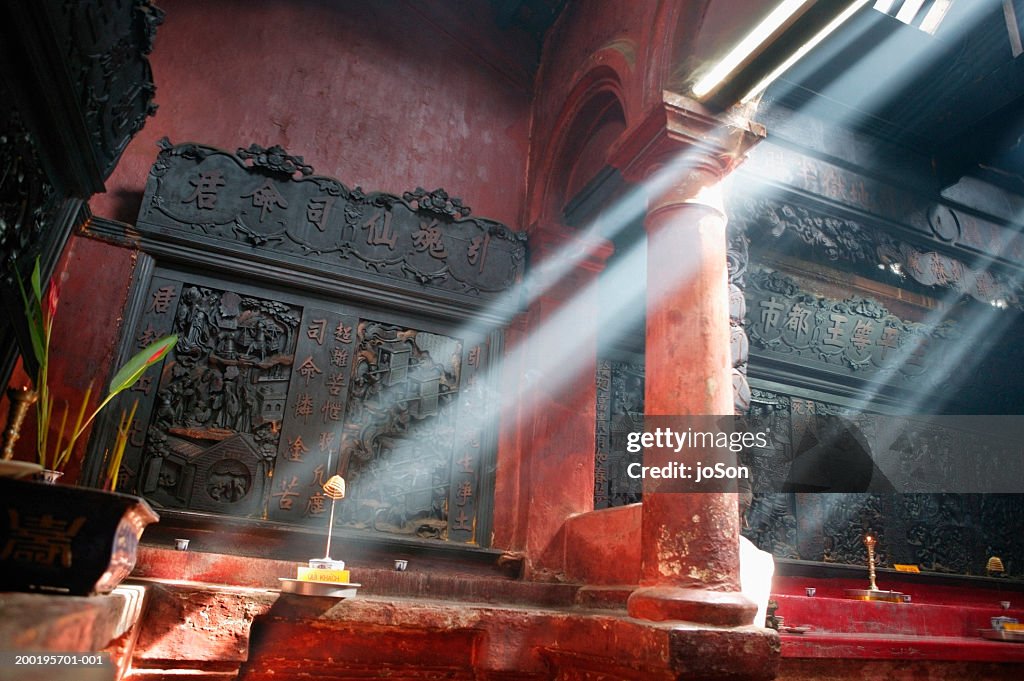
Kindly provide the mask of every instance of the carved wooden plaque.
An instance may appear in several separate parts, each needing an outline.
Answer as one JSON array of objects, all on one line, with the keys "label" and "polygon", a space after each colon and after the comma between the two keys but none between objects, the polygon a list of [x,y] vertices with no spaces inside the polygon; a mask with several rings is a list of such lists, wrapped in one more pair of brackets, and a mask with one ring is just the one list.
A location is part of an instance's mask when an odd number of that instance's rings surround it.
[{"label": "carved wooden plaque", "polygon": [[595,509],[626,505],[642,501],[642,481],[627,476],[627,468],[630,463],[643,461],[640,453],[628,453],[626,446],[628,433],[643,429],[644,369],[643,364],[613,360],[599,360],[596,372],[595,480],[594,499]]},{"label": "carved wooden plaque", "polygon": [[419,188],[399,196],[347,187],[335,179],[312,175],[312,168],[277,146],[266,150],[254,145],[235,154],[195,144],[172,146],[165,139],[148,181],[138,226],[143,234],[175,235],[217,245],[236,253],[263,254],[274,261],[398,287],[408,291],[438,290],[456,298],[491,299],[513,287],[521,277],[525,258],[525,235],[494,221],[469,216],[470,208],[440,188],[431,192]]},{"label": "carved wooden plaque", "polygon": [[[923,570],[959,574],[984,575],[987,558],[996,554],[1003,559],[1007,573],[1015,577],[1024,576],[1024,540],[1019,531],[1020,494],[1004,493],[958,493],[943,491],[888,494],[856,493],[780,493],[755,489],[755,499],[746,517],[745,533],[756,545],[782,558],[864,565],[868,562],[863,537],[869,529],[880,539],[876,555],[882,566],[898,563],[919,565]],[[779,479],[779,470],[759,470],[766,466],[788,465],[806,434],[823,426],[822,417],[849,416],[869,440],[874,440],[872,424],[904,422],[904,419],[876,419],[833,404],[755,388],[749,420],[755,429],[770,431],[772,452],[747,451],[743,462],[755,470],[752,479]],[[982,434],[965,432],[906,417],[907,451],[919,467],[917,475],[926,476],[927,469],[952,456],[956,460],[955,479],[965,480],[993,474],[984,456],[967,461],[957,454],[995,445]],[[927,484],[916,484],[914,489],[927,490]],[[972,464],[986,470],[972,470]],[[893,446],[902,447],[900,438]],[[1015,456],[1011,450],[1002,456]]]},{"label": "carved wooden plaque", "polygon": [[796,283],[781,273],[765,268],[757,268],[748,276],[746,328],[756,354],[791,364],[795,373],[811,367],[824,369],[837,376],[879,380],[894,379],[905,385],[930,378],[929,368],[943,363],[948,340],[958,337],[958,332],[953,321],[932,325],[902,320],[875,301],[863,298],[834,300],[812,295],[800,290]]},{"label": "carved wooden plaque", "polygon": [[335,526],[416,538],[484,544],[488,540],[497,424],[490,407],[496,400],[490,384],[501,348],[502,323],[514,308],[525,255],[525,236],[493,221],[469,217],[469,208],[442,190],[408,192],[402,197],[351,189],[332,179],[313,176],[300,157],[254,146],[231,154],[205,146],[164,144],[151,173],[138,225],[141,247],[155,257],[155,265],[136,286],[122,358],[168,332],[180,339],[161,366],[152,368],[121,404],[139,397],[140,405],[122,468],[120,487],[146,497],[159,507],[325,527],[332,507],[322,487],[335,472],[346,478],[349,493],[336,508]]},{"label": "carved wooden plaque", "polygon": [[477,332],[438,329],[434,324],[417,324],[350,304],[324,305],[267,291],[254,294],[249,287],[161,272],[149,282],[144,311],[132,334],[138,348],[164,333],[178,333],[179,341],[158,372],[154,367],[130,393],[141,402],[122,468],[122,489],[140,494],[162,507],[324,526],[330,504],[321,487],[336,472],[348,479],[348,494],[337,511],[336,525],[406,536],[476,542],[479,500],[486,487],[481,480],[493,455],[493,422],[486,419],[484,373],[491,364],[491,339]]}]

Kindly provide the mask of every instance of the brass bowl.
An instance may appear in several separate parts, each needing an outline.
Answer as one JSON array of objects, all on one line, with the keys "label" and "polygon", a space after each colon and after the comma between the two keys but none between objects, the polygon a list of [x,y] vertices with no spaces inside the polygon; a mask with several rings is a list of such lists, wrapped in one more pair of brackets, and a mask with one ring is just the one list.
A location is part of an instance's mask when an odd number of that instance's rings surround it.
[{"label": "brass bowl", "polygon": [[904,596],[901,592],[885,590],[857,589],[846,589],[845,594],[847,598],[866,601],[875,601],[897,603],[901,603],[905,602]]}]

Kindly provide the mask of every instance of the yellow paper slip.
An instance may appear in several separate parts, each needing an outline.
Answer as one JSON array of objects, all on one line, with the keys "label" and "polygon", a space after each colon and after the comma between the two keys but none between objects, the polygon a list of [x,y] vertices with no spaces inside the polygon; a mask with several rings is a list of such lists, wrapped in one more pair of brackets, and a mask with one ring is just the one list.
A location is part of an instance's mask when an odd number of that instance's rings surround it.
[{"label": "yellow paper slip", "polygon": [[350,570],[336,570],[316,568],[299,567],[297,579],[301,581],[317,582],[340,583],[349,583]]},{"label": "yellow paper slip", "polygon": [[894,564],[893,566],[896,571],[903,572],[916,573],[920,573],[920,569],[917,565],[901,564]]}]

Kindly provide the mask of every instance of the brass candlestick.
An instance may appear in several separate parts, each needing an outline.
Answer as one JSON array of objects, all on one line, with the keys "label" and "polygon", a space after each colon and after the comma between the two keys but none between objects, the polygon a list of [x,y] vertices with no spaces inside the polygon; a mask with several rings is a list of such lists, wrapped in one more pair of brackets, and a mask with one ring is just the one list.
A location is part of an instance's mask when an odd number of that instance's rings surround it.
[{"label": "brass candlestick", "polygon": [[870,584],[869,589],[872,591],[877,591],[879,590],[876,584],[876,571],[874,549],[876,545],[877,541],[874,536],[869,533],[864,537],[864,543],[867,548],[868,555],[869,575]]},{"label": "brass candlestick", "polygon": [[38,400],[38,393],[26,387],[20,388],[10,388],[7,392],[10,404],[7,425],[3,435],[4,448],[0,459],[7,461],[13,458],[15,445],[20,436],[20,431],[29,408]]},{"label": "brass candlestick", "polygon": [[878,540],[869,532],[863,539],[868,555],[869,579],[870,583],[868,589],[845,589],[846,597],[867,601],[880,601],[894,603],[910,603],[910,596],[897,591],[878,589],[876,582],[875,547]]}]

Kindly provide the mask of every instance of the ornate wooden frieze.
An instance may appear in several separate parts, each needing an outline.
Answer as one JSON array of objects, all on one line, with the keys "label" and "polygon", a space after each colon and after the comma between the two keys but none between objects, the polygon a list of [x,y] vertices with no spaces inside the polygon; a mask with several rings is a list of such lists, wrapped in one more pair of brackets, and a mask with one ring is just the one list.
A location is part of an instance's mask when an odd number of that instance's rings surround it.
[{"label": "ornate wooden frieze", "polygon": [[[948,252],[962,260],[970,261],[978,252],[1014,268],[1024,267],[1024,240],[1019,237],[1020,225],[1005,224],[953,207],[924,198],[920,194],[903,190],[894,183],[877,180],[777,144],[765,143],[754,150],[741,168],[745,196],[736,198],[749,199],[752,191],[758,191],[758,185],[765,190],[764,195],[812,196],[818,206],[843,207],[853,214],[876,216],[889,232],[898,224],[898,230],[913,237],[915,243],[925,244],[929,241],[947,248]],[[839,218],[834,208],[823,212],[833,212],[832,220]]]},{"label": "ornate wooden frieze", "polygon": [[628,452],[626,448],[628,433],[641,430],[643,425],[644,383],[644,368],[642,364],[607,360],[599,360],[596,375],[596,403],[595,480],[594,501],[595,509],[638,503],[643,495],[641,481],[628,476],[626,470],[629,464],[641,461],[642,455]]},{"label": "ornate wooden frieze", "polygon": [[525,259],[525,235],[496,222],[470,216],[470,208],[441,189],[429,192],[420,188],[399,196],[350,188],[334,179],[313,175],[311,166],[277,146],[266,149],[253,145],[234,154],[195,144],[173,146],[163,139],[159,156],[151,171],[138,224],[139,232],[154,239],[187,238],[236,255],[255,255],[318,270],[328,276],[366,281],[411,292],[438,291],[454,300],[477,301],[493,300],[516,285],[522,275]]},{"label": "ornate wooden frieze", "polygon": [[[856,493],[785,493],[755,489],[755,499],[747,514],[744,532],[755,544],[779,557],[865,566],[867,559],[862,537],[869,530],[879,538],[877,554],[882,565],[897,563],[918,565],[923,570],[946,573],[983,575],[989,555],[1000,556],[1009,575],[1024,578],[1024,541],[1019,532],[1021,495],[957,493],[938,489],[934,492],[886,494]],[[988,434],[968,433],[956,427],[911,419],[887,419],[857,413],[837,405],[755,388],[749,418],[754,428],[771,432],[771,452],[745,451],[744,463],[753,469],[752,480],[780,479],[780,466],[785,468],[798,456],[806,436],[818,433],[828,419],[841,414],[859,427],[867,440],[878,443],[878,433],[872,432],[872,424],[899,425],[902,435],[889,446],[907,451],[896,453],[900,459],[918,467],[914,489],[928,489],[920,480],[931,466],[941,466],[943,460],[956,459],[958,466],[955,479],[962,484],[975,473],[963,460],[963,453],[996,445]],[[986,454],[978,459],[982,466],[993,459]]]},{"label": "ornate wooden frieze", "polygon": [[[912,283],[925,288],[948,289],[983,302],[1000,306],[1021,305],[1021,288],[1016,278],[990,268],[971,267],[962,259],[934,250],[916,246],[895,237],[885,230],[854,220],[839,217],[802,205],[766,198],[736,198],[730,202],[730,221],[745,227],[748,234],[758,247],[781,250],[815,259],[846,262],[862,270],[864,274],[882,276],[896,284]],[[937,205],[928,215],[937,241],[955,238],[960,229],[958,217],[949,209]],[[990,244],[1000,255],[1008,244]]]},{"label": "ornate wooden frieze", "polygon": [[336,472],[348,480],[348,494],[337,515],[337,526],[432,539],[476,543],[487,523],[481,517],[493,453],[493,420],[489,417],[487,380],[492,340],[475,332],[427,330],[383,314],[344,304],[331,304],[223,282],[197,281],[187,275],[166,271],[155,275],[146,288],[132,340],[138,347],[165,333],[178,333],[179,341],[160,369],[151,369],[124,401],[140,400],[136,421],[123,462],[121,486],[164,507],[323,527],[330,507],[321,487]]},{"label": "ornate wooden frieze", "polygon": [[805,367],[818,367],[836,374],[868,378],[900,377],[904,382],[927,377],[929,368],[943,361],[947,340],[956,338],[958,334],[954,323],[948,320],[934,326],[900,319],[875,301],[857,296],[837,301],[803,292],[794,281],[774,270],[758,267],[749,275],[747,291],[747,326],[753,346],[761,353]]}]

